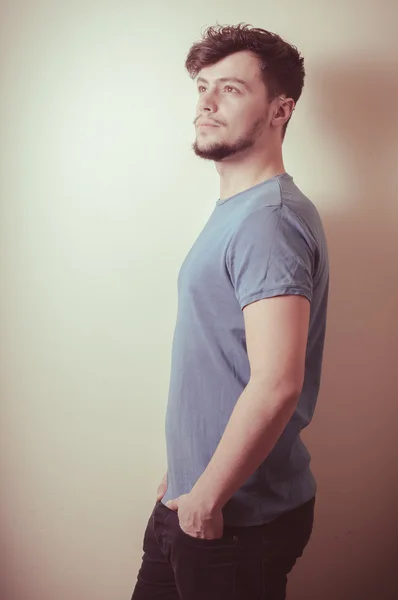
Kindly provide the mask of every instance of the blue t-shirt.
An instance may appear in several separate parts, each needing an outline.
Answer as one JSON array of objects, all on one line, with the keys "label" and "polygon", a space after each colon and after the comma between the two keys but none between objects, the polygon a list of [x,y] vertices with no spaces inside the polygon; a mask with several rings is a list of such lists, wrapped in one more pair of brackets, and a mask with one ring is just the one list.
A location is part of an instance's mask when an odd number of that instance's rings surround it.
[{"label": "blue t-shirt", "polygon": [[206,468],[218,445],[236,403],[250,379],[250,369],[246,346],[243,307],[260,299],[283,295],[302,295],[311,302],[309,333],[306,355],[304,386],[294,414],[273,449],[260,466],[223,507],[224,525],[258,525],[268,522],[311,499],[316,494],[316,482],[310,468],[310,456],[300,437],[300,432],[312,419],[319,389],[326,323],[329,276],[327,245],[321,219],[313,203],[301,193],[291,177],[286,173],[261,183],[225,200],[218,201],[207,223],[183,263],[178,278],[178,311],[173,343],[170,387],[166,418],[166,432],[168,487],[163,503],[189,492]]}]

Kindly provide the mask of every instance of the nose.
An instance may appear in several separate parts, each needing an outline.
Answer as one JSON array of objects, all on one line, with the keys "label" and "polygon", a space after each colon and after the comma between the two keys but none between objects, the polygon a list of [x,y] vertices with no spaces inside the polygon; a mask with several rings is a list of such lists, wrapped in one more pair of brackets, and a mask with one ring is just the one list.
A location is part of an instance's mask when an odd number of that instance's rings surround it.
[{"label": "nose", "polygon": [[211,92],[208,90],[202,93],[199,98],[198,104],[198,108],[201,112],[210,113],[216,113],[218,108],[216,94]]}]

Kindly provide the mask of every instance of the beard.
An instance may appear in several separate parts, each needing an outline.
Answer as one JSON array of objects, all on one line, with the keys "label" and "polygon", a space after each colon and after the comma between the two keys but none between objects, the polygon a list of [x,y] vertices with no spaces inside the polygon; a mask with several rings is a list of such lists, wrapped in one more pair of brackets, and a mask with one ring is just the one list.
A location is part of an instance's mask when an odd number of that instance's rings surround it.
[{"label": "beard", "polygon": [[266,120],[265,118],[258,118],[253,124],[249,131],[242,135],[234,142],[226,143],[228,142],[217,142],[207,145],[204,147],[200,147],[197,140],[193,143],[192,147],[196,155],[201,158],[218,162],[242,152],[254,146],[257,139],[261,133]]}]

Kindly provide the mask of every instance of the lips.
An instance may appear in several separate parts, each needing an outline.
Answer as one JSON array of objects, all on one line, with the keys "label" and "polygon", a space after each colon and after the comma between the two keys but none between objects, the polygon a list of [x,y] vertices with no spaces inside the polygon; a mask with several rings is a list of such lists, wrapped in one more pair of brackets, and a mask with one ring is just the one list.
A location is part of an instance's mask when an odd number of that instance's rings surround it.
[{"label": "lips", "polygon": [[208,121],[202,121],[197,123],[197,127],[218,127],[220,126],[216,124]]}]

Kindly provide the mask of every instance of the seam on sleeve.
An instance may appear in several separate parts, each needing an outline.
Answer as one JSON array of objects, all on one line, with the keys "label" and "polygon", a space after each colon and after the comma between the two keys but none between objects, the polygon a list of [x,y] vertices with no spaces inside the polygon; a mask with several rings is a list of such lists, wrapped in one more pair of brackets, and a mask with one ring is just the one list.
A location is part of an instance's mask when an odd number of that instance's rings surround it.
[{"label": "seam on sleeve", "polygon": [[244,306],[254,301],[271,297],[274,297],[278,295],[301,295],[307,298],[311,303],[312,299],[312,292],[308,288],[293,286],[287,285],[289,286],[280,286],[275,288],[264,290],[259,290],[258,292],[250,294],[240,299],[239,304],[243,310]]}]

